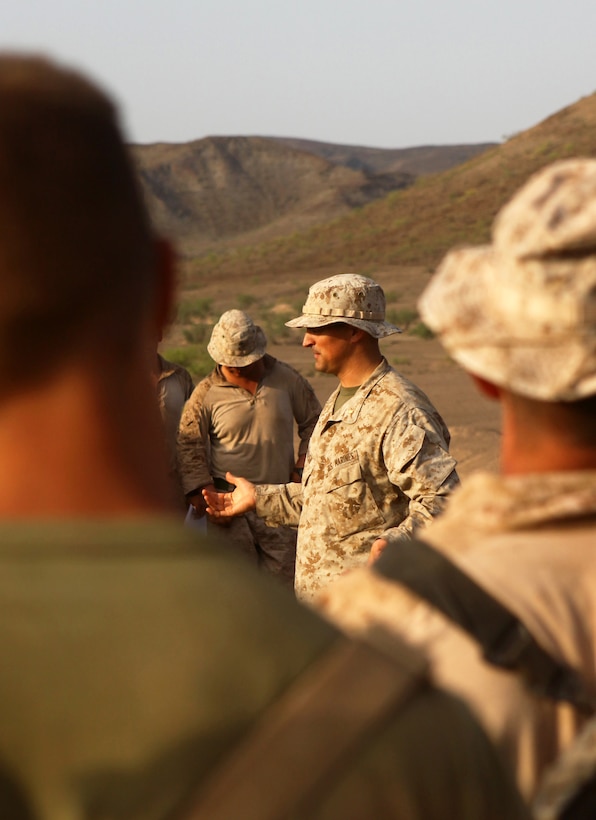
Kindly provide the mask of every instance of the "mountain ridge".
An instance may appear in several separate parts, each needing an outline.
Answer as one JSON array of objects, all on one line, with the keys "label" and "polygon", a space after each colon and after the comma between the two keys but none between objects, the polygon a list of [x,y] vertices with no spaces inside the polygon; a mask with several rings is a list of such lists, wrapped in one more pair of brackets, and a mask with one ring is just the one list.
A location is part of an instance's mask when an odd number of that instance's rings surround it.
[{"label": "mountain ridge", "polygon": [[448,249],[454,245],[486,242],[490,236],[490,227],[496,213],[529,176],[555,160],[575,156],[596,157],[596,94],[592,94],[550,116],[531,128],[447,171],[417,178],[414,184],[330,221],[279,239],[243,248],[241,255],[233,250],[212,255],[208,260],[198,257],[193,260],[193,276],[200,277],[218,272],[235,273],[238,269],[264,276],[275,271],[276,275],[312,269],[374,267],[390,265],[409,265],[434,266]]},{"label": "mountain ridge", "polygon": [[386,171],[402,171],[418,176],[441,172],[464,162],[474,156],[498,144],[493,142],[481,143],[438,145],[427,145],[393,149],[325,142],[299,138],[265,137],[298,149],[308,151],[338,164],[375,173]]},{"label": "mountain ridge", "polygon": [[[276,238],[332,220],[413,184],[418,174],[408,169],[451,165],[462,158],[460,149],[447,148],[401,149],[378,149],[262,137],[223,137],[213,136],[185,143],[158,143],[130,146],[153,221],[159,231],[174,238],[184,256]],[[468,146],[463,152],[467,155],[477,153],[482,147]]]}]

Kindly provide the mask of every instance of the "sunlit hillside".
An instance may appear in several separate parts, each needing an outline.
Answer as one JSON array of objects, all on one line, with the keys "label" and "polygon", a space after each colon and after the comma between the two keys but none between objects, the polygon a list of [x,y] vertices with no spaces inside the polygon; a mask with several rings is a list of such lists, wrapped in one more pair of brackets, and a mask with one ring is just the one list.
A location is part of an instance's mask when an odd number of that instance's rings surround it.
[{"label": "sunlit hillside", "polygon": [[442,173],[419,178],[411,188],[391,193],[386,197],[330,222],[258,245],[195,257],[186,269],[185,281],[189,285],[214,275],[290,277],[300,271],[340,266],[346,268],[385,265],[416,265],[433,266],[448,248],[459,243],[484,241],[488,238],[490,225],[497,210],[532,173],[556,159],[573,156],[596,156],[596,93],[580,100],[537,125],[459,166]]}]

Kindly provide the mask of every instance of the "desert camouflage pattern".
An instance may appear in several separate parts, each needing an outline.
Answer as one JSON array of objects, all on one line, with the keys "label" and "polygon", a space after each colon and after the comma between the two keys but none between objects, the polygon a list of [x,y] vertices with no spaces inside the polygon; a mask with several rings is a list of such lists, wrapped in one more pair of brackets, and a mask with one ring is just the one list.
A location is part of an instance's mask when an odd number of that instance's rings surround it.
[{"label": "desert camouflage pattern", "polygon": [[296,328],[319,327],[339,322],[350,324],[363,330],[375,338],[382,338],[402,331],[385,320],[385,296],[382,287],[369,278],[356,274],[347,273],[333,276],[319,282],[310,287],[308,296],[301,316],[286,322],[287,326]]},{"label": "desert camouflage pattern", "polygon": [[[593,547],[596,530],[596,471],[504,476],[476,472],[452,495],[445,512],[424,530],[423,539],[446,553],[480,585],[511,609],[547,651],[580,671],[589,685],[596,687],[593,652],[596,641],[596,623],[591,616],[596,585],[596,557]],[[475,643],[437,612],[402,586],[366,569],[358,569],[343,576],[320,592],[314,603],[324,616],[351,635],[374,641],[387,634],[405,637],[428,652],[440,682],[470,702],[491,736],[512,764],[523,792],[529,798],[535,791],[545,768],[571,743],[585,720],[569,705],[538,701],[527,692],[519,677],[502,672],[484,663]]]},{"label": "desert camouflage pattern", "polygon": [[243,555],[255,566],[274,577],[291,591],[294,586],[297,529],[285,526],[268,527],[252,510],[242,515],[227,520],[223,526],[219,523],[207,521],[207,529],[208,533],[225,541],[231,547]]},{"label": "desert camouflage pattern", "polygon": [[[421,537],[456,560],[482,544],[488,538],[538,529],[556,521],[567,522],[567,526],[588,517],[588,528],[593,531],[596,527],[596,474],[587,471],[580,473],[563,473],[504,477],[490,473],[478,472],[468,477],[464,485],[451,496],[448,508],[441,517],[428,526]],[[347,574],[339,581],[321,592],[316,599],[317,606],[325,610],[325,614],[353,634],[361,634],[369,623],[383,620],[396,631],[402,632],[402,623],[421,602],[415,595],[374,572],[362,571]],[[512,569],[506,566],[505,573]]]},{"label": "desert camouflage pattern", "polygon": [[449,433],[441,417],[422,391],[396,372],[384,360],[353,397],[334,414],[333,409],[338,390],[329,399],[323,410],[311,439],[301,485],[257,487],[257,512],[270,524],[299,524],[295,589],[300,598],[309,599],[347,569],[365,564],[373,541],[380,536],[390,539],[408,536],[442,510],[449,492],[458,484],[454,458],[448,453]]},{"label": "desert camouflage pattern", "polygon": [[254,324],[250,316],[243,311],[236,309],[224,312],[214,327],[207,348],[209,355],[218,364],[230,367],[244,367],[264,357],[267,342],[265,334],[259,326]]},{"label": "desert camouflage pattern", "polygon": [[536,399],[572,401],[596,393],[596,159],[575,159],[558,162],[537,173],[498,214],[494,224],[492,245],[450,251],[420,300],[419,309],[424,322],[438,335],[446,349],[466,369],[514,392]]}]

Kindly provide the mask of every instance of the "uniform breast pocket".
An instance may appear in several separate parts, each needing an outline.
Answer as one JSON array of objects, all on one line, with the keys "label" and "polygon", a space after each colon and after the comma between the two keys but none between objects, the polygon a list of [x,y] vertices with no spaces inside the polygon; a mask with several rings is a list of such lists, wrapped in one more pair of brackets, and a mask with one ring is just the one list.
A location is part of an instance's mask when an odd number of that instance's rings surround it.
[{"label": "uniform breast pocket", "polygon": [[338,467],[334,473],[327,478],[326,487],[329,515],[339,537],[345,537],[354,533],[380,527],[386,523],[363,476],[359,462],[355,461]]}]

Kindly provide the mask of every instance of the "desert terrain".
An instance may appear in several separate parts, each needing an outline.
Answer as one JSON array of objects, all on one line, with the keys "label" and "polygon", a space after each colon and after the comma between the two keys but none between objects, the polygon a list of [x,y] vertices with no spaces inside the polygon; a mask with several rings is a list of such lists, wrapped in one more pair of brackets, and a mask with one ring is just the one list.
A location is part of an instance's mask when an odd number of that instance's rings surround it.
[{"label": "desert terrain", "polygon": [[382,342],[383,351],[393,366],[425,390],[446,421],[452,433],[452,449],[463,477],[478,468],[498,468],[499,407],[478,395],[469,379],[450,359],[420,321],[416,307],[419,296],[446,251],[455,245],[487,243],[495,214],[530,175],[554,161],[572,156],[596,156],[596,94],[591,94],[498,145],[448,146],[411,149],[380,149],[297,140],[254,137],[210,138],[183,145],[132,146],[156,230],[173,238],[179,253],[179,292],[177,313],[161,348],[165,356],[189,368],[196,381],[214,366],[205,350],[212,326],[223,311],[233,308],[245,309],[266,330],[270,352],[293,365],[310,380],[322,401],[334,390],[335,379],[315,373],[310,352],[301,348],[301,332],[285,328],[285,321],[299,313],[310,284],[336,273],[353,272],[369,276],[382,284],[386,294],[388,319],[405,331]]},{"label": "desert terrain", "polygon": [[[417,334],[416,299],[431,274],[415,267],[396,267],[374,271],[374,277],[383,287],[388,297],[388,317],[403,329],[403,333],[381,340],[381,348],[390,363],[403,375],[420,386],[428,395],[447,423],[452,435],[451,450],[457,461],[461,478],[478,468],[496,470],[498,464],[499,406],[479,395],[468,376],[447,355],[437,340]],[[291,283],[280,279],[263,290],[261,282],[241,277],[205,283],[200,298],[209,303],[209,313],[194,326],[202,331],[202,342],[181,348],[194,352],[189,359],[181,358],[197,379],[213,365],[205,351],[211,325],[223,311],[238,307],[245,310],[262,325],[268,337],[268,352],[293,366],[311,382],[322,404],[336,387],[338,381],[332,376],[314,372],[312,353],[301,345],[303,334],[299,329],[284,328],[283,321],[298,314],[307,294],[309,284],[327,274],[317,271],[310,277],[304,274]],[[163,346],[164,355],[180,360],[182,334],[179,325],[174,325]]]}]

